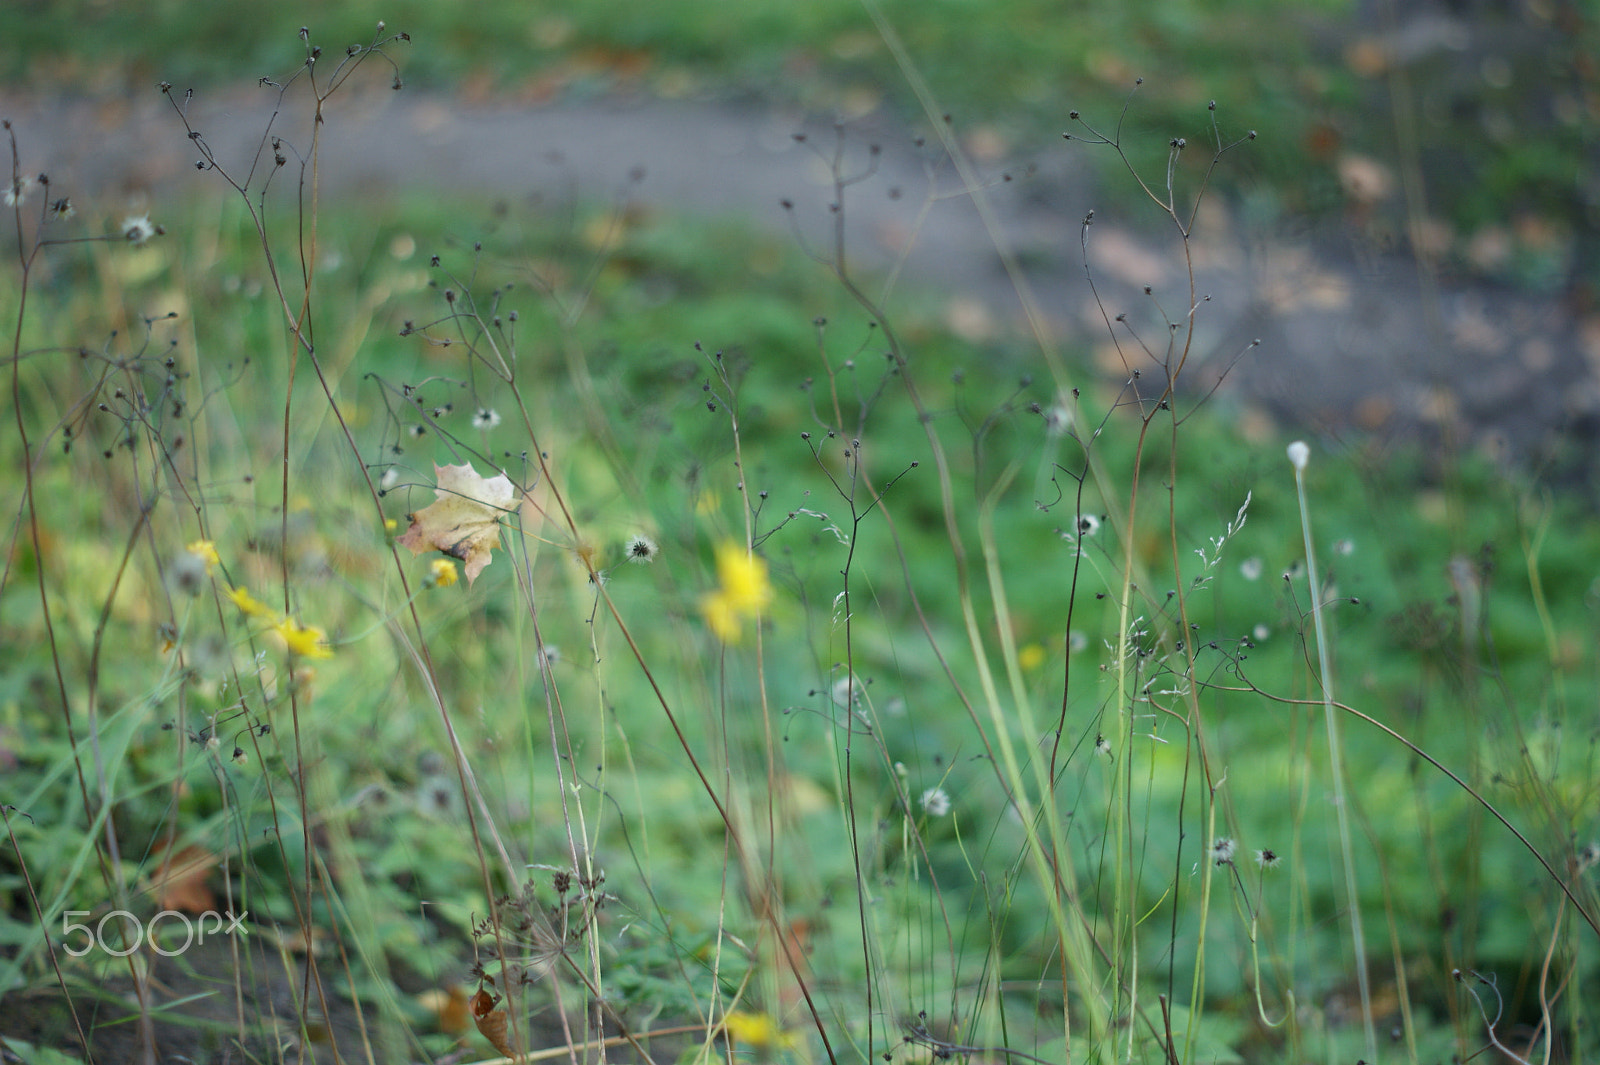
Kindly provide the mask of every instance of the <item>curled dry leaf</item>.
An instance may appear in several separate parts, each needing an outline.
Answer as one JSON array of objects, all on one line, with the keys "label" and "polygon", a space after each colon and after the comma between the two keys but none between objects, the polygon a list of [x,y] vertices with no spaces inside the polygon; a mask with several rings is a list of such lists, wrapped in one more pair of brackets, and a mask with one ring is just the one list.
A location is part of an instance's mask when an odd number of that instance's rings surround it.
[{"label": "curled dry leaf", "polygon": [[498,1006],[498,999],[481,987],[470,999],[471,1013],[479,1031],[502,1055],[514,1061],[517,1057],[511,1045],[507,1030],[508,1026],[508,1016],[506,1010]]},{"label": "curled dry leaf", "polygon": [[418,555],[435,549],[462,561],[469,586],[490,561],[491,551],[500,544],[500,519],[516,505],[516,489],[503,473],[488,479],[481,477],[470,464],[436,467],[436,502],[409,516],[410,528],[395,541]]}]

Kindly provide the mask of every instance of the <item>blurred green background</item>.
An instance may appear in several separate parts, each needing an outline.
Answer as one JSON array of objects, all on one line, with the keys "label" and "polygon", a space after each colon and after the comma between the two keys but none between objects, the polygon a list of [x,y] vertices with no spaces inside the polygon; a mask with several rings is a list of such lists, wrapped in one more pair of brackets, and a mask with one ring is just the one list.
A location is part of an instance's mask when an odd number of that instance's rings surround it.
[{"label": "blurred green background", "polygon": [[[1587,305],[1597,287],[1597,13],[1593,3],[1274,3],[1267,0],[1053,3],[1036,0],[886,0],[879,10],[975,154],[1020,159],[1057,144],[1074,108],[1109,132],[1137,78],[1145,79],[1123,130],[1138,158],[1159,168],[1171,136],[1206,144],[1214,99],[1223,136],[1261,135],[1215,175],[1249,223],[1316,233],[1379,253],[1423,250],[1442,272]],[[402,323],[449,317],[444,290],[521,305],[527,371],[541,382],[536,413],[593,450],[575,475],[583,520],[612,531],[646,518],[678,563],[628,571],[612,593],[635,610],[682,621],[648,633],[647,651],[696,702],[702,662],[679,648],[712,575],[700,492],[730,452],[722,414],[706,408],[694,338],[730,347],[751,476],[782,508],[829,497],[797,432],[809,422],[794,376],[818,350],[814,316],[829,317],[828,348],[846,352],[867,326],[834,284],[788,242],[663,213],[639,218],[593,205],[491,220],[443,196],[430,204],[324,204],[317,283],[335,369],[372,471],[399,466],[404,486],[383,504],[397,521],[428,494],[436,443],[481,407],[509,413],[491,455],[516,453],[512,398],[484,383],[428,415],[390,394],[419,379],[440,398],[457,352],[399,336]],[[919,120],[921,107],[871,15],[858,0],[707,2],[248,5],[111,1],[10,4],[0,27],[2,96],[151,100],[159,80],[205,92],[293,73],[304,23],[325,49],[373,41],[379,19],[412,41],[388,47],[410,93],[464,106],[496,102],[546,108],[599,99],[665,98]],[[1592,838],[1596,525],[1472,460],[1438,469],[1409,454],[1354,444],[1311,469],[1319,535],[1352,602],[1335,615],[1348,690],[1493,793],[1551,854]],[[259,243],[240,206],[195,201],[151,247],[81,260],[62,254],[27,317],[24,345],[99,344],[102,327],[140,336],[131,308],[201,308],[147,332],[151,354],[178,328],[180,358],[222,381],[214,410],[216,465],[230,480],[272,466],[254,450],[278,438],[277,413],[254,398],[288,394],[282,359],[235,371],[237,353],[282,350],[282,312],[264,292]],[[1352,727],[1350,754],[1378,824],[1384,895],[1428,1031],[1462,1015],[1448,967],[1466,956],[1509,973],[1534,971],[1545,943],[1524,853],[1385,737]],[[1028,683],[1053,690],[1067,655],[1097,654],[1118,622],[1091,596],[1117,587],[1084,577],[1079,614],[1064,614],[1062,584],[1039,579],[1041,558],[1061,572],[1064,502],[1033,409],[1058,401],[1050,381],[981,373],[1003,348],[949,335],[942,307],[912,302],[899,318],[967,484],[985,489],[1011,460],[1041,463],[1034,483],[1015,486],[998,521],[1018,642],[1047,662]],[[1305,692],[1303,584],[1268,592],[1301,551],[1281,443],[1227,407],[1186,421],[1173,523],[1189,546],[1206,544],[1256,491],[1250,520],[1199,610],[1217,684],[1249,654],[1251,675],[1272,691]],[[977,826],[999,824],[1008,806],[977,769],[944,758],[970,735],[899,591],[900,551],[928,576],[919,606],[944,625],[960,615],[934,481],[910,476],[899,489],[906,541],[892,546],[869,526],[859,571],[881,575],[853,667],[880,684],[874,696],[918,708],[888,733],[921,787],[949,786]],[[396,714],[388,685],[403,667],[373,652],[370,606],[303,579],[341,651],[320,682],[333,790],[423,792],[438,745],[423,707]],[[488,748],[542,681],[506,687],[505,676],[538,677],[509,596],[513,566],[497,563],[471,594],[423,600],[445,678],[462,705],[491,707],[473,735]],[[685,798],[684,773],[635,677],[619,667],[608,693],[638,727],[640,795],[665,796],[664,845],[636,870],[661,893],[660,914],[710,912],[725,884],[703,841],[719,831]],[[377,813],[341,854],[372,873],[370,914],[414,914],[416,897],[456,897],[463,915],[479,903],[453,824]],[[790,596],[789,641],[770,651],[780,697],[826,709],[838,659],[827,608],[837,590],[831,537],[799,524],[766,547]],[[1273,768],[1310,744],[1316,722],[1234,692],[1221,695],[1215,742],[1239,760],[1240,838],[1280,847],[1303,828]],[[74,551],[59,564],[77,618],[95,619],[128,515],[100,502],[120,498],[91,446],[65,451],[36,480]],[[342,495],[320,484],[314,556],[380,588],[371,505],[302,374],[306,472],[347,464]],[[43,778],[71,752],[32,696],[53,674],[29,599],[7,600],[12,645],[30,649],[2,677],[19,712],[0,753],[24,752],[14,780]],[[1115,428],[1095,445],[1117,471],[1146,466],[1142,514],[1164,513],[1160,448],[1140,452],[1124,395],[1089,387],[1085,404]],[[280,521],[276,483],[214,505],[217,540],[241,559]],[[543,562],[565,609],[546,636],[583,656],[594,594],[563,556]],[[408,958],[424,935],[443,939],[433,980],[460,980],[462,932],[406,917],[369,933]],[[515,752],[493,770],[513,826],[540,857],[561,847],[517,791],[531,775]],[[152,624],[118,617],[114,676],[143,714]],[[908,407],[887,402],[871,416],[887,471],[919,458],[921,424]],[[1299,979],[1320,996],[1345,980],[1334,923],[1306,928]],[[65,802],[42,865],[63,869],[89,845]],[[1087,759],[1098,729],[1093,683],[1080,681],[1073,740]],[[1459,599],[1461,573],[1484,583],[1483,647]],[[1217,1018],[1248,1015],[1238,983],[1213,975]],[[929,860],[959,875],[965,853],[954,833],[934,838]],[[1307,893],[1335,898],[1332,864],[1307,863]],[[681,1008],[671,989],[640,982],[639,1009]],[[38,397],[88,394],[93,382],[41,378]],[[164,785],[174,770],[136,748],[129,765]],[[653,980],[679,961],[642,953],[628,961]],[[1046,908],[1024,892],[1017,901],[1019,938]],[[142,348],[121,361],[160,382],[167,372]],[[852,367],[845,387],[875,400],[884,384]],[[826,782],[832,764],[792,754],[797,775]],[[1142,563],[1166,558],[1165,535],[1137,540]],[[1138,194],[1125,173],[1104,183],[1106,200]],[[279,571],[240,567],[241,577],[272,588]],[[291,248],[297,220],[284,213],[272,233]],[[114,447],[110,417],[82,438]],[[1308,818],[1312,854],[1326,849],[1322,821]],[[813,850],[841,862],[846,850],[826,835]],[[32,402],[43,440],[55,407]]]},{"label": "blurred green background", "polygon": [[[1225,137],[1258,129],[1258,143],[1222,175],[1265,220],[1308,219],[1358,235],[1381,250],[1421,250],[1440,268],[1535,290],[1593,296],[1600,267],[1600,155],[1595,132],[1600,109],[1600,20],[1594,0],[1371,0],[1168,0],[1159,4],[1082,0],[884,0],[878,5],[939,99],[961,125],[1022,156],[1068,129],[1071,108],[1109,123],[1137,78],[1146,79],[1127,123],[1135,143],[1208,140],[1207,100],[1217,100]],[[793,103],[819,114],[855,115],[878,107],[911,118],[919,108],[867,8],[857,0],[754,0],[730,6],[685,0],[448,4],[401,0],[320,5],[221,5],[168,0],[12,2],[0,54],[0,75],[13,93],[140,94],[162,79],[182,87],[281,75],[302,24],[323,44],[370,42],[379,19],[413,38],[394,52],[409,87],[466,101],[513,100],[541,106],[614,94]]]}]

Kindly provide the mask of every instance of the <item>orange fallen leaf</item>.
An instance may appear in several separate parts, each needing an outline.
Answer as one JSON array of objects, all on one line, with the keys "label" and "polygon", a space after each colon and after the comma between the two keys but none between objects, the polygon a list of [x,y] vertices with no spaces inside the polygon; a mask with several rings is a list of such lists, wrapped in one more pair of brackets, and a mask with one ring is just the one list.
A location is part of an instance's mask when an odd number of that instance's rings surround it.
[{"label": "orange fallen leaf", "polygon": [[219,859],[202,846],[191,844],[172,854],[164,855],[146,890],[160,909],[198,915],[213,911],[217,908],[216,898],[207,883],[211,871],[218,865]]},{"label": "orange fallen leaf", "polygon": [[516,504],[516,489],[503,473],[488,479],[481,477],[470,464],[436,467],[436,502],[409,516],[410,528],[395,541],[418,555],[435,549],[464,562],[464,573],[470,585],[491,560],[491,551],[500,544],[500,521]]},{"label": "orange fallen leaf", "polygon": [[467,1031],[470,1006],[469,996],[459,987],[452,986],[442,989],[432,989],[419,993],[415,998],[416,1002],[427,1011],[434,1015],[438,1029],[447,1034],[459,1036]]}]

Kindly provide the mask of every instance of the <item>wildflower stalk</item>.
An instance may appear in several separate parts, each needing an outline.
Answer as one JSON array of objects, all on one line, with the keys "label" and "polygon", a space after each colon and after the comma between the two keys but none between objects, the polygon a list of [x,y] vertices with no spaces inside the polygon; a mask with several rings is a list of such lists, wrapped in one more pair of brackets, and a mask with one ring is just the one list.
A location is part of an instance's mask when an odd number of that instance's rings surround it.
[{"label": "wildflower stalk", "polygon": [[1302,527],[1313,623],[1318,659],[1318,680],[1322,692],[1338,829],[1362,1017],[1367,1060],[1376,1060],[1377,1048],[1364,936],[1354,863],[1342,759],[1342,749],[1333,691],[1330,659],[1321,602],[1321,587],[1314,548],[1304,474],[1309,457],[1309,446],[1297,440],[1288,447],[1288,455],[1293,466]]}]

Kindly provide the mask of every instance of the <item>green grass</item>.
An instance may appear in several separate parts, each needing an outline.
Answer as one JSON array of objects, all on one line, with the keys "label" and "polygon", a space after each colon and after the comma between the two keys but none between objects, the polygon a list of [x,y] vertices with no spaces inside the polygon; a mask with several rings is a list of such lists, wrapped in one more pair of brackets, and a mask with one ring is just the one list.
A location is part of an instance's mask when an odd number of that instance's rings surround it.
[{"label": "green grass", "polygon": [[[653,1047],[655,1060],[710,1058],[726,1011],[744,1015],[742,1054],[807,1062],[1004,1047],[1045,1060],[1345,1060],[1364,1055],[1339,851],[1354,847],[1377,1023],[1386,1055],[1420,1061],[1484,1052],[1485,1026],[1451,969],[1493,974],[1508,1010],[1497,1037],[1525,1040],[1539,1019],[1541,965],[1563,1060],[1593,1060],[1594,933],[1519,840],[1458,784],[1371,724],[1343,719],[1354,840],[1336,833],[1288,441],[1243,435],[1230,411],[1155,404],[1173,359],[1147,359],[1139,386],[1096,377],[1079,350],[1053,365],[1014,337],[985,348],[947,333],[936,300],[912,295],[876,313],[799,251],[731,225],[592,207],[496,220],[486,205],[407,201],[326,207],[312,248],[288,216],[264,235],[291,316],[308,296],[316,365],[296,344],[246,206],[237,197],[188,203],[155,241],[51,245],[0,290],[0,322],[20,323],[3,457],[12,512],[0,589],[0,790],[14,844],[0,848],[0,990],[8,1010],[64,990],[100,1042],[141,1028],[112,1022],[110,990],[209,991],[224,1007],[212,1028],[135,1008],[167,1048],[202,1060],[302,1039],[325,1061],[314,972],[339,1022],[342,1060],[418,1060],[488,1043],[451,1027],[434,994],[516,986],[492,944],[529,963],[506,1037],[534,1045],[627,1029],[693,1028]],[[1422,747],[1516,825],[1593,915],[1599,905],[1582,849],[1594,839],[1594,516],[1462,457],[1430,485],[1421,456],[1316,447],[1307,476],[1315,538],[1330,607],[1336,696]],[[154,913],[161,856],[189,846],[217,859],[198,884],[252,917],[248,953],[220,973],[48,951],[68,911]],[[464,463],[508,475],[537,505],[503,515],[499,546],[474,584],[433,585],[433,563],[393,543],[434,499],[435,466]],[[282,612],[326,631],[331,658],[296,657],[272,631]],[[730,543],[765,561],[772,599],[757,609],[720,552]],[[737,641],[718,639],[711,596],[745,604]],[[660,545],[652,565],[626,565],[622,545],[642,533]],[[88,204],[45,234],[99,233]],[[1060,534],[1081,514],[1104,519],[1078,550]],[[195,578],[194,541],[213,543],[219,564]],[[248,588],[267,616],[241,614],[228,589]],[[786,1035],[751,1040],[764,1018]]]}]

